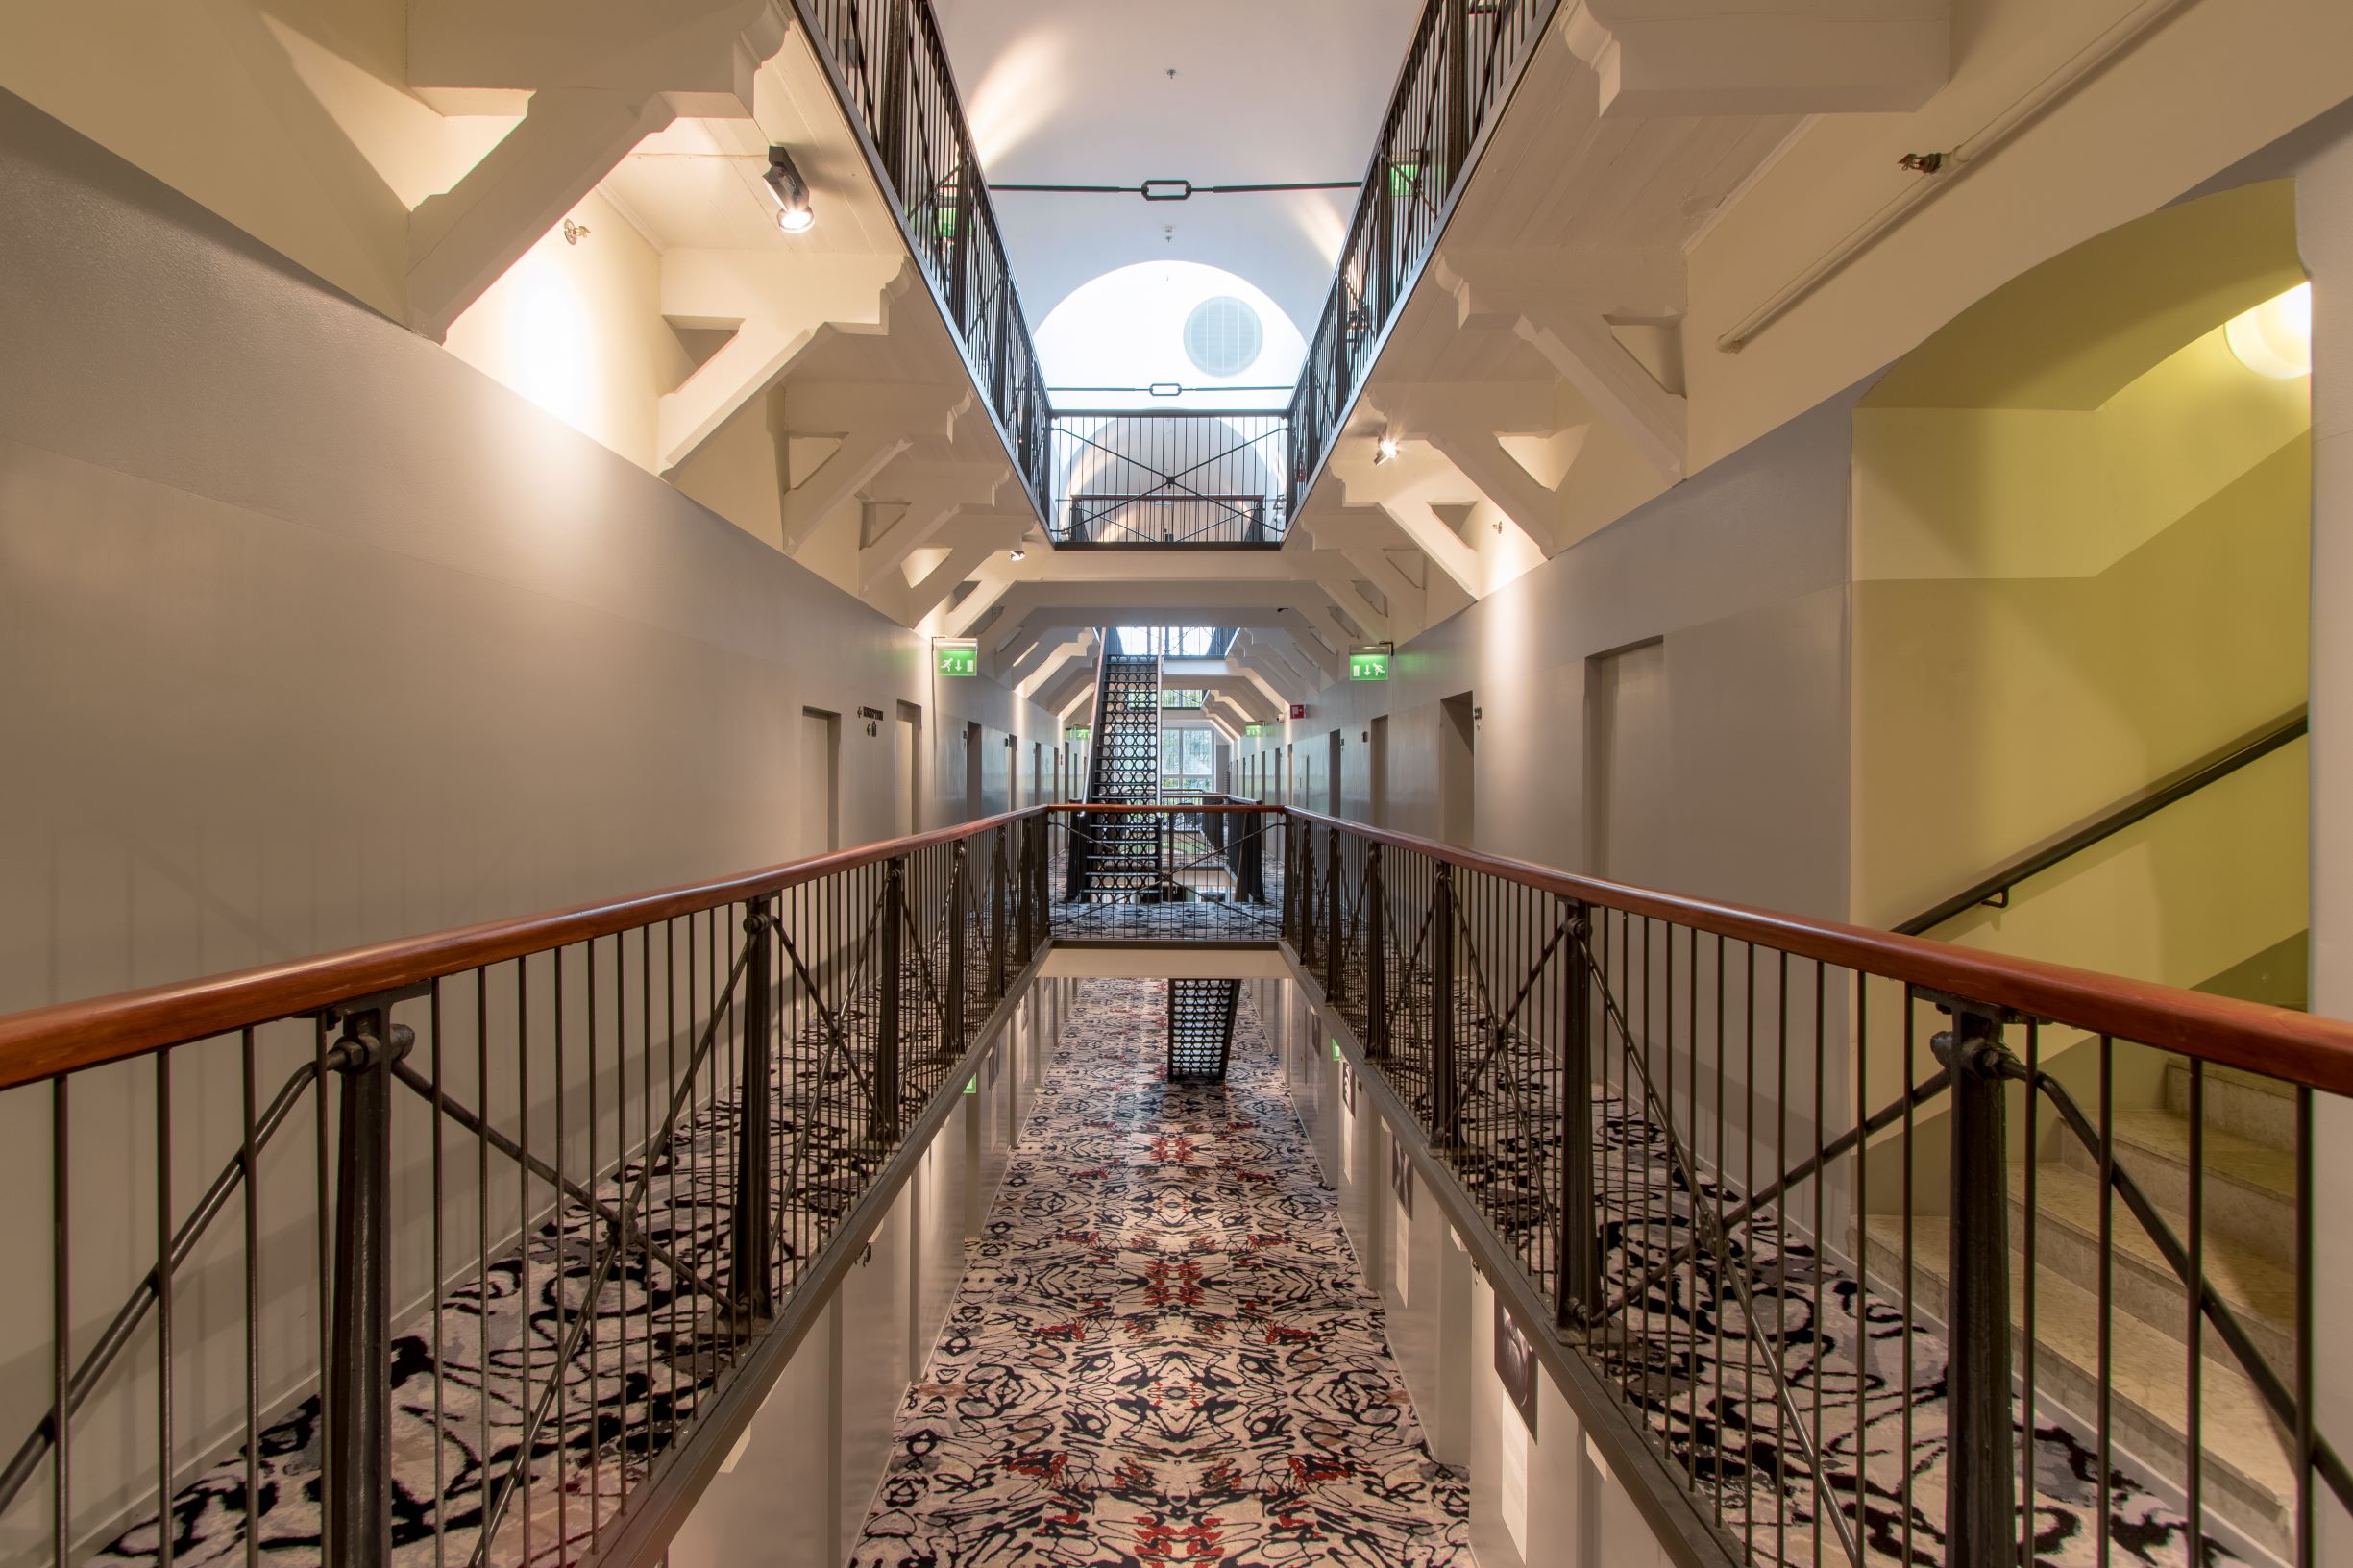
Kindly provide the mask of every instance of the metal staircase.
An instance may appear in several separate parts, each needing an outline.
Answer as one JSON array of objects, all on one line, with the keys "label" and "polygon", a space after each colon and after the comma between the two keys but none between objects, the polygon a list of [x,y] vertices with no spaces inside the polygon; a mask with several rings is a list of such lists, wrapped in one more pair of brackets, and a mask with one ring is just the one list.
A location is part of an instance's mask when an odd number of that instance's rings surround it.
[{"label": "metal staircase", "polygon": [[1239,980],[1172,979],[1168,982],[1168,1022],[1166,1076],[1167,1081],[1222,1081],[1226,1078],[1240,990]]},{"label": "metal staircase", "polygon": [[[1161,758],[1161,677],[1159,656],[1106,653],[1100,658],[1086,800],[1089,804],[1150,805],[1159,801]],[[1161,842],[1167,821],[1158,813],[1081,814],[1074,822],[1065,895],[1082,901],[1130,903],[1158,902],[1161,890]]]}]

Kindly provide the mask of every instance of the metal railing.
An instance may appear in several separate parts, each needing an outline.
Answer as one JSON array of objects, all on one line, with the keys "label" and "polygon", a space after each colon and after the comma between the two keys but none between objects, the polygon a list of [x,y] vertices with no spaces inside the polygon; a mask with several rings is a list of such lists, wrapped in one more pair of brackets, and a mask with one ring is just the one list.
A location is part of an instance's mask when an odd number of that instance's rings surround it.
[{"label": "metal railing", "polygon": [[1517,1261],[1563,1350],[1588,1370],[1685,1509],[1684,1561],[1998,1563],[2065,1560],[2313,1561],[2316,1498],[2353,1504],[2353,1478],[2314,1414],[2312,1136],[2314,1093],[2353,1091],[2353,1025],[1882,932],[1618,887],[1293,810],[1282,844],[1284,937],[1483,1223]]},{"label": "metal railing", "polygon": [[[1285,822],[1279,811],[1248,802],[1199,796],[1150,805],[1094,805],[1053,808],[1049,849],[1054,886],[1065,891],[1056,917],[1057,939],[1078,942],[1185,941],[1272,943],[1279,933]],[[1070,864],[1116,859],[1115,886],[1092,890],[1067,873]]]},{"label": "metal railing", "polygon": [[1055,410],[1052,419],[1050,533],[1059,546],[1269,546],[1281,543],[1287,527],[1290,463],[1289,422],[1281,413],[1178,410],[1146,412]]},{"label": "metal railing", "polygon": [[908,242],[959,338],[977,384],[1000,424],[1023,484],[1042,513],[1047,513],[1048,402],[1031,332],[1012,277],[998,223],[929,0],[794,0],[796,12],[816,40],[843,104],[870,142],[871,160],[898,212]]},{"label": "metal railing", "polygon": [[1434,248],[1453,200],[1559,0],[1427,0],[1389,102],[1330,291],[1287,409],[1278,412],[1059,411],[1051,407],[1008,264],[1000,229],[928,0],[794,0],[796,12],[816,40],[841,101],[869,143],[870,159],[897,210],[908,242],[947,316],[1056,546],[1251,546],[1279,544],[1326,458],[1386,327]]},{"label": "metal railing", "polygon": [[1432,253],[1483,137],[1499,115],[1559,0],[1427,0],[1389,102],[1325,306],[1309,340],[1306,361],[1288,408],[1291,457],[1290,506],[1295,514],[1324,464],[1388,325]]},{"label": "metal railing", "polygon": [[[19,1260],[37,1324],[0,1394],[22,1437],[0,1475],[0,1521],[13,1557],[233,1560],[293,1549],[345,1565],[654,1560],[991,1038],[1026,967],[1053,941],[1284,943],[1436,1162],[1484,1252],[1518,1265],[1507,1298],[1531,1304],[1651,1466],[1645,1507],[1680,1508],[1679,1562],[2029,1561],[2076,1552],[2310,1563],[2317,1501],[2353,1485],[2313,1402],[2313,1096],[2353,1091],[2353,1025],[1835,923],[1620,887],[1301,812],[1208,796],[1180,805],[1045,807],[714,883],[0,1019],[0,1091],[47,1176],[15,1195],[49,1223],[48,1257]],[[1112,812],[1155,823],[1151,894],[1107,901],[1054,896],[1075,836]]]},{"label": "metal railing", "polygon": [[1049,929],[1046,811],[1037,809],[726,880],[0,1018],[0,1096],[16,1127],[45,1139],[45,1181],[14,1193],[23,1212],[49,1216],[47,1252],[17,1260],[32,1325],[0,1395],[10,1457],[0,1475],[0,1527],[14,1560],[258,1560],[289,1550],[335,1565],[652,1561],[762,1394],[860,1236],[949,1106]]}]

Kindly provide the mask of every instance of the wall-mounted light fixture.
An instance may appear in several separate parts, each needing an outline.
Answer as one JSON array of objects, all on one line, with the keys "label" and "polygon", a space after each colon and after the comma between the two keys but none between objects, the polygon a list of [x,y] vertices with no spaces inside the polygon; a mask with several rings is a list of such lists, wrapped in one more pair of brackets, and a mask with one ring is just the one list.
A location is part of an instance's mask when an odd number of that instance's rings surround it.
[{"label": "wall-mounted light fixture", "polygon": [[776,218],[777,226],[788,234],[804,233],[814,226],[814,215],[808,187],[784,146],[772,145],[769,150],[769,166],[762,179],[778,208]]},{"label": "wall-mounted light fixture", "polygon": [[1394,437],[1384,435],[1378,440],[1374,463],[1378,466],[1393,460],[1398,454],[1398,443]]},{"label": "wall-mounted light fixture", "polygon": [[2294,380],[2312,374],[2311,330],[2312,285],[2306,282],[2243,312],[2225,323],[2226,345],[2244,366],[2260,375],[2278,380]]},{"label": "wall-mounted light fixture", "polygon": [[1009,559],[1016,562],[1023,561],[1026,556],[1026,550],[1016,548],[1009,551]]}]

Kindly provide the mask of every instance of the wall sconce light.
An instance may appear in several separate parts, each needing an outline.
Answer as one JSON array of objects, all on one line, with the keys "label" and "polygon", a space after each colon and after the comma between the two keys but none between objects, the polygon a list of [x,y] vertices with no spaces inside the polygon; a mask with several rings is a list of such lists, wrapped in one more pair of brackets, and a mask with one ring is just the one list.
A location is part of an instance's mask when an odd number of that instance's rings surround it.
[{"label": "wall sconce light", "polygon": [[2312,285],[2306,282],[2236,316],[2225,325],[2225,341],[2235,356],[2248,369],[2270,379],[2294,380],[2312,374],[2311,328]]},{"label": "wall sconce light", "polygon": [[1009,552],[1009,559],[1016,562],[1023,561],[1026,556],[1026,550],[1016,548]]},{"label": "wall sconce light", "polygon": [[1395,438],[1385,435],[1378,440],[1374,465],[1379,466],[1394,459],[1398,453],[1398,444]]},{"label": "wall sconce light", "polygon": [[772,145],[769,150],[769,166],[762,178],[778,208],[776,219],[778,227],[787,233],[804,233],[814,225],[814,215],[808,187],[784,146]]}]

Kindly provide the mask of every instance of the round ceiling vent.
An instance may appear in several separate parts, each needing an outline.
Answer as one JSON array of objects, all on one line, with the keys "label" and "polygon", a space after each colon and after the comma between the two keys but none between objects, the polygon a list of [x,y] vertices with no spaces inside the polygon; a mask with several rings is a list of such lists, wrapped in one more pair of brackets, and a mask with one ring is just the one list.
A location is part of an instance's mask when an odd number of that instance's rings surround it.
[{"label": "round ceiling vent", "polygon": [[1190,312],[1185,324],[1183,338],[1186,355],[1198,370],[1213,378],[1227,378],[1242,373],[1259,357],[1263,342],[1263,331],[1258,314],[1245,301],[1230,296],[1216,296],[1203,302]]}]

